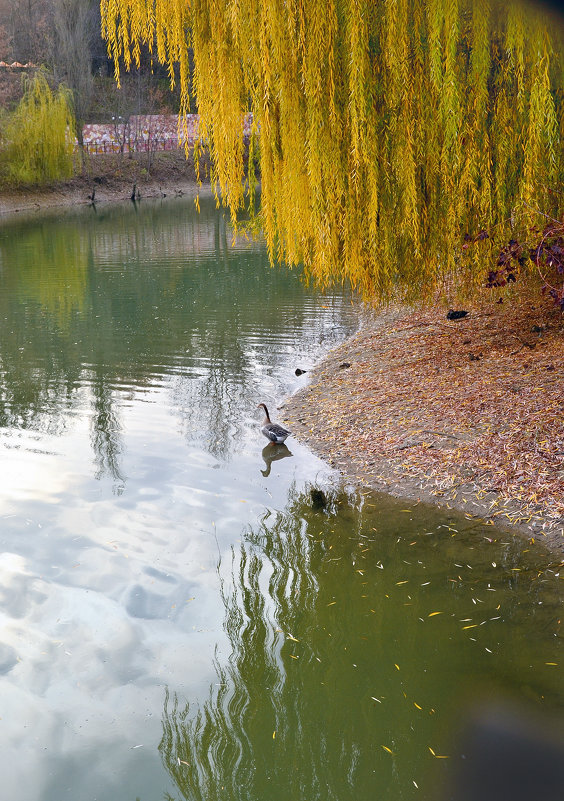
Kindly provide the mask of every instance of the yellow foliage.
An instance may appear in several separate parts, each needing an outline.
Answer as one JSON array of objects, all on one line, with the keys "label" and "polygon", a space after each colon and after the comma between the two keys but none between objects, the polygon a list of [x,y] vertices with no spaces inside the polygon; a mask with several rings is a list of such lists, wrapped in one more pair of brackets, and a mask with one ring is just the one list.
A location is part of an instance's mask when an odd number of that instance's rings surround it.
[{"label": "yellow foliage", "polygon": [[5,127],[2,154],[7,180],[22,184],[44,184],[50,181],[69,177],[73,171],[74,129],[71,96],[68,90],[61,86],[57,92],[52,92],[43,73],[39,71],[28,84],[24,95],[14,113],[9,116]]},{"label": "yellow foliage", "polygon": [[189,109],[189,50],[193,50],[193,84],[201,120],[201,137],[210,148],[213,184],[219,200],[230,207],[233,220],[255,191],[252,176],[244,172],[243,115],[253,112],[250,164],[256,152],[260,164],[262,226],[271,258],[293,265],[303,263],[306,276],[324,286],[336,280],[347,280],[367,298],[429,294],[445,283],[465,289],[482,282],[485,265],[461,260],[463,236],[487,229],[491,245],[508,234],[508,225],[529,224],[532,209],[555,215],[557,195],[546,190],[563,179],[564,77],[561,33],[540,10],[487,0],[188,0],[101,0],[103,30],[119,76],[119,65],[138,60],[140,42],[148,44],[169,67],[171,82],[178,63],[183,110]]}]

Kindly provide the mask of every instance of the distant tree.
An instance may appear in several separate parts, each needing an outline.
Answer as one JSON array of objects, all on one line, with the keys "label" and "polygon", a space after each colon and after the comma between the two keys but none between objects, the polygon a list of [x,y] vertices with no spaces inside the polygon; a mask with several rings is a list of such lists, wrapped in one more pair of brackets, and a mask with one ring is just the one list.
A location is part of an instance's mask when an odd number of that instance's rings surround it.
[{"label": "distant tree", "polygon": [[399,290],[413,297],[445,286],[470,288],[485,281],[488,259],[461,259],[463,237],[487,228],[492,252],[513,227],[529,225],[536,209],[557,215],[560,198],[547,190],[564,185],[564,78],[562,30],[540,8],[490,0],[220,0],[189,3],[184,0],[101,0],[103,30],[117,70],[138,62],[140,44],[152,47],[161,61],[178,68],[184,111],[190,102],[189,53],[194,53],[194,89],[201,118],[200,131],[210,145],[214,185],[235,216],[244,203],[243,113],[250,109],[255,117],[250,150],[256,140],[260,159],[262,222],[271,258],[305,266],[306,274],[322,285],[345,278],[369,297],[388,296]]},{"label": "distant tree", "polygon": [[6,61],[10,57],[11,51],[11,38],[6,25],[6,21],[2,19],[0,23],[0,59]]},{"label": "distant tree", "polygon": [[5,121],[2,133],[2,148],[0,154],[0,166],[6,181],[17,184],[32,184],[39,185],[69,177],[73,171],[74,131],[74,118],[72,112],[72,100],[69,90],[61,85],[54,93],[50,88],[44,73],[39,71],[27,84],[25,93],[17,108]]},{"label": "distant tree", "polygon": [[50,0],[0,0],[0,26],[5,30],[5,36],[2,41],[3,52],[0,52],[0,58],[10,62],[15,61],[22,63],[32,62],[36,64],[42,63],[47,59],[49,36],[49,6]]},{"label": "distant tree", "polygon": [[92,71],[92,56],[95,40],[100,37],[98,6],[96,0],[51,0],[52,8],[53,42],[52,61],[55,78],[64,82],[71,89],[76,127],[77,138],[83,164],[83,127],[92,99],[94,85]]}]

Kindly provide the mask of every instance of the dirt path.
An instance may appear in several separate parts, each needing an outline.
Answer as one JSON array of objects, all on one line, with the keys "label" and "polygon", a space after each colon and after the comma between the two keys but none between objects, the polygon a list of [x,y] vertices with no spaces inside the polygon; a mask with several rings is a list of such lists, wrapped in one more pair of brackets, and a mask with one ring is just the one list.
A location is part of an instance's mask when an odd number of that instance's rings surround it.
[{"label": "dirt path", "polygon": [[564,554],[564,387],[562,361],[564,334],[562,316],[539,297],[528,301],[482,306],[455,323],[447,320],[443,307],[417,312],[389,310],[337,349],[311,374],[309,384],[285,404],[281,414],[296,436],[343,473],[348,478],[389,494],[436,503],[509,527]]}]

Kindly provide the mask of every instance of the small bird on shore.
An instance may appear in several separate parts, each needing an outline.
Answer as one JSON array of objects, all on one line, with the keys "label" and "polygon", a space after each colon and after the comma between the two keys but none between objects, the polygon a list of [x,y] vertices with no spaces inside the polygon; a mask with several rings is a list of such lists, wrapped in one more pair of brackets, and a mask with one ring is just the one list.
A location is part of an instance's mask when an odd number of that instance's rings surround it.
[{"label": "small bird on shore", "polygon": [[263,403],[259,403],[257,408],[263,407],[265,415],[261,429],[262,434],[272,443],[277,444],[282,444],[291,433],[280,425],[271,421],[267,406]]},{"label": "small bird on shore", "polygon": [[458,320],[462,319],[467,316],[469,312],[465,310],[454,310],[450,309],[446,316],[448,320]]}]

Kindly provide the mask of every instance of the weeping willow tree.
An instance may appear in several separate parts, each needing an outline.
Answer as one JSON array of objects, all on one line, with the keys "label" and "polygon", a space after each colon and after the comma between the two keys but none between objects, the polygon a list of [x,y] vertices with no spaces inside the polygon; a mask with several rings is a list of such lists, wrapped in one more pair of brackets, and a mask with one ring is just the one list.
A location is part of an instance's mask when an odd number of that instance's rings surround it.
[{"label": "weeping willow tree", "polygon": [[[189,86],[193,86],[201,119],[201,136],[211,151],[213,185],[222,202],[229,206],[234,219],[254,190],[251,170],[245,182],[244,166],[243,113],[253,112],[249,160],[259,159],[261,181],[261,220],[271,259],[293,264],[303,263],[306,275],[322,286],[346,278],[367,297],[429,293],[446,284],[466,289],[483,281],[488,251],[517,227],[538,223],[538,213],[556,214],[562,197],[554,192],[564,177],[564,80],[561,33],[535,8],[486,0],[156,0],[101,0],[103,32],[119,78],[119,69],[138,62],[141,42],[147,44],[169,68],[171,81],[179,74],[183,110],[189,109]],[[479,236],[481,247],[464,250],[462,242]],[[188,74],[192,50],[194,73]]]},{"label": "weeping willow tree", "polygon": [[18,184],[31,184],[42,185],[51,181],[69,177],[73,173],[74,120],[71,108],[71,96],[67,88],[61,87],[55,93],[51,89],[43,72],[38,72],[28,83],[23,97],[15,111],[8,118],[3,129],[3,144],[0,156],[6,181]]}]

